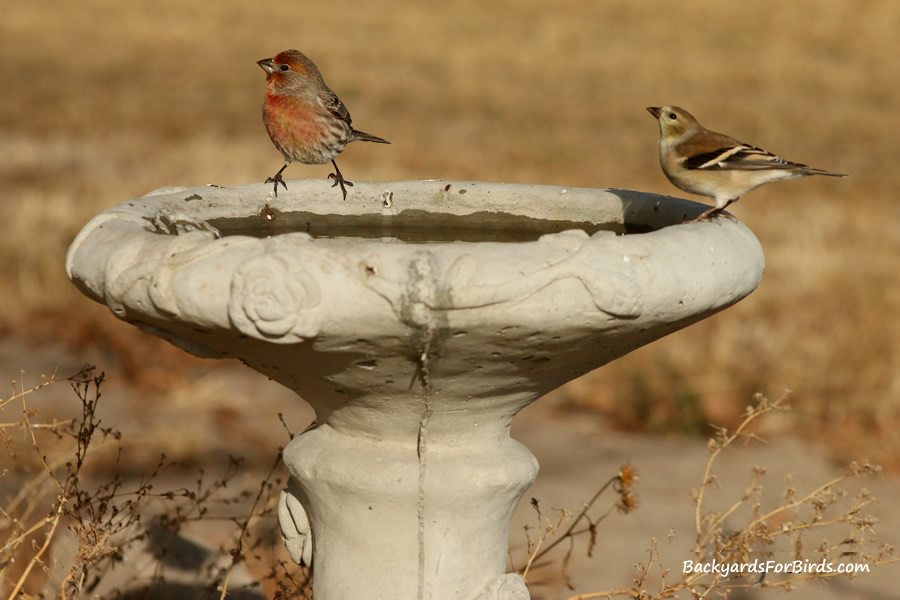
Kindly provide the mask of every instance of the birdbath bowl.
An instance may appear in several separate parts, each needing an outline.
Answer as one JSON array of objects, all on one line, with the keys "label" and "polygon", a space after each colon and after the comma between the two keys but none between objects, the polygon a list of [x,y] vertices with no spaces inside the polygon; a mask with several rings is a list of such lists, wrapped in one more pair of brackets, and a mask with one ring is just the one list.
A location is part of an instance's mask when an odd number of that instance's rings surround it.
[{"label": "birdbath bowl", "polygon": [[85,295],[109,306],[116,316],[201,357],[233,357],[295,391],[315,409],[317,425],[289,442],[282,456],[293,478],[281,498],[279,521],[292,559],[313,564],[316,599],[528,599],[527,587],[519,575],[506,573],[509,524],[516,504],[537,475],[538,464],[531,452],[508,436],[512,416],[545,393],[628,352],[736,303],[757,287],[765,261],[756,236],[733,218],[682,225],[706,207],[688,201],[627,191],[443,181],[356,183],[346,201],[324,181],[289,181],[289,189],[272,199],[270,186],[165,188],[100,213],[77,235],[67,255],[67,275]]}]

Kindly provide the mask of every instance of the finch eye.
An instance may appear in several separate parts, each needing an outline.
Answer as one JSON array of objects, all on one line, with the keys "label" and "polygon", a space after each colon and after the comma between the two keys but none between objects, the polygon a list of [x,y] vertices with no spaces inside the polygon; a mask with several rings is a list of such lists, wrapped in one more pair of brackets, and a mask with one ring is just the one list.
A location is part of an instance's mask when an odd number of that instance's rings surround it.
[{"label": "finch eye", "polygon": [[677,116],[675,113],[671,113],[668,115],[671,120],[677,120]]},{"label": "finch eye", "polygon": [[286,64],[282,64],[280,67],[281,71],[287,71],[290,69],[289,65]]}]

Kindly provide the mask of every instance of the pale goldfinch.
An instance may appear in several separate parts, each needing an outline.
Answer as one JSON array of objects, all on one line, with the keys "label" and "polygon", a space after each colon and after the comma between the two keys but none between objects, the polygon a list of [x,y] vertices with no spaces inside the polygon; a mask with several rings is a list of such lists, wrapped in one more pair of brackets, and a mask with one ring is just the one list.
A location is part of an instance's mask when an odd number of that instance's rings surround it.
[{"label": "pale goldfinch", "polygon": [[647,107],[647,109],[658,121],[660,126],[659,151],[662,170],[671,183],[685,191],[715,199],[715,204],[692,221],[706,220],[720,213],[743,195],[767,183],[813,175],[842,177],[846,175],[813,168],[800,163],[788,161],[762,149],[748,145],[728,136],[705,129],[689,112],[677,106]]}]

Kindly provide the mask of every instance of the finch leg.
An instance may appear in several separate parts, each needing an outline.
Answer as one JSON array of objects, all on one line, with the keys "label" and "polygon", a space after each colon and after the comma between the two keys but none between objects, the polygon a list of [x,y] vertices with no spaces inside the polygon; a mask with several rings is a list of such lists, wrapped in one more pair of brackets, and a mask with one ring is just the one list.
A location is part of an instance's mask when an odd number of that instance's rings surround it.
[{"label": "finch leg", "polygon": [[273,176],[266,179],[264,183],[270,183],[274,182],[274,194],[277,199],[277,194],[278,184],[281,183],[287,191],[286,184],[282,176],[282,172],[286,169],[289,164],[287,161],[278,172]]},{"label": "finch leg", "polygon": [[339,185],[343,195],[343,199],[346,200],[347,192],[345,186],[352,187],[353,183],[350,181],[345,180],[334,160],[331,160],[332,163],[335,169],[335,173],[328,174],[328,179],[334,179],[334,184],[330,187],[334,187]]}]

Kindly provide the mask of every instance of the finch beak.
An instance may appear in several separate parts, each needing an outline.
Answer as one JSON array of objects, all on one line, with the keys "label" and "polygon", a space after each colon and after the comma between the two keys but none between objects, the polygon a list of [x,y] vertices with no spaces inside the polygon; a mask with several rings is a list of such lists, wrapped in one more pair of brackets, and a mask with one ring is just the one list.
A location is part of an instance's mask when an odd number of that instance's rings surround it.
[{"label": "finch beak", "polygon": [[268,75],[272,75],[276,72],[277,68],[272,58],[268,58],[257,61],[257,63]]},{"label": "finch beak", "polygon": [[648,112],[656,118],[658,119],[660,117],[661,111],[661,107],[647,107]]}]

